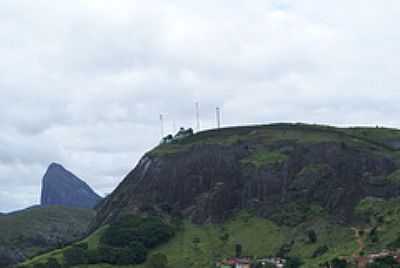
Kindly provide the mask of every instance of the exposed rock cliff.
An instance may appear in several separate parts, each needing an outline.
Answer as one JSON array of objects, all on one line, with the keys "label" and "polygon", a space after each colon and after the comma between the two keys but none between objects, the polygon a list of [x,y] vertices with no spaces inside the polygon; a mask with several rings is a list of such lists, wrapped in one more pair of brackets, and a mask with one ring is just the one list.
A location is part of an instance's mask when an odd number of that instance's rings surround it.
[{"label": "exposed rock cliff", "polygon": [[42,206],[59,205],[67,207],[88,208],[93,208],[99,201],[102,198],[94,192],[90,187],[90,186],[59,164],[53,163],[52,162],[43,178],[42,184],[41,203]]},{"label": "exposed rock cliff", "polygon": [[145,155],[135,168],[109,197],[99,205],[96,226],[105,223],[124,213],[152,213],[181,214],[197,223],[214,222],[222,221],[235,212],[244,209],[255,211],[260,216],[278,220],[283,211],[297,207],[315,205],[329,212],[334,220],[340,222],[347,222],[355,220],[353,210],[360,200],[368,196],[388,198],[400,195],[400,180],[392,179],[399,167],[397,148],[400,140],[400,130],[358,128],[344,129],[317,126],[280,124],[267,126],[232,128],[203,132],[173,144],[161,145]]}]

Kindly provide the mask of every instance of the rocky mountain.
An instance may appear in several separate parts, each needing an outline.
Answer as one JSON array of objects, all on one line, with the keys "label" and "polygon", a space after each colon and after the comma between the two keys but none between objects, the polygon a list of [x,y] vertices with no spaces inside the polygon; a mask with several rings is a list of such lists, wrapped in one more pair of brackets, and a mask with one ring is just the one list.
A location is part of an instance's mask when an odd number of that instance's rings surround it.
[{"label": "rocky mountain", "polygon": [[4,215],[0,217],[0,267],[7,267],[22,261],[28,258],[49,250],[60,247],[69,243],[80,239],[86,234],[89,224],[94,217],[95,212],[91,209],[71,208],[56,206],[51,206],[43,207],[37,206],[16,212]]},{"label": "rocky mountain", "polygon": [[[343,129],[330,127],[298,124],[276,124],[278,125],[231,128],[203,132],[174,143],[161,145],[146,154],[134,169],[119,186],[98,208],[96,226],[109,222],[123,214],[137,214],[150,213],[170,215],[179,214],[197,223],[222,222],[235,213],[242,210],[254,211],[258,217],[273,219],[278,222],[287,221],[302,222],[302,212],[312,205],[327,211],[336,222],[348,223],[358,221],[353,209],[366,197],[389,198],[400,196],[400,176],[399,151],[400,131],[380,128],[355,128]],[[294,219],[290,219],[285,216],[286,212],[299,215]]]},{"label": "rocky mountain", "polygon": [[41,205],[44,206],[58,205],[67,207],[88,208],[93,208],[102,198],[92,190],[90,186],[59,164],[52,163],[49,167],[44,176],[42,182]]},{"label": "rocky mountain", "polygon": [[[380,128],[336,128],[324,126],[297,124],[276,124],[274,125],[230,128],[206,131],[177,140],[168,140],[144,155],[138,164],[126,177],[116,190],[97,205],[97,215],[91,227],[93,234],[80,243],[89,242],[89,252],[100,252],[103,248],[99,238],[111,231],[122,244],[130,242],[125,228],[139,219],[126,215],[153,216],[175,226],[176,232],[173,239],[149,252],[146,265],[152,263],[152,255],[161,253],[167,260],[170,267],[185,268],[213,267],[217,261],[234,256],[236,247],[239,242],[244,256],[281,256],[303,263],[303,267],[328,267],[339,260],[347,260],[352,268],[359,261],[388,249],[396,251],[400,246],[400,130]],[[65,248],[26,262],[24,268],[48,262],[49,256],[61,260],[69,248]],[[115,224],[122,224],[121,235],[115,235]],[[106,267],[120,267],[111,263]]]}]

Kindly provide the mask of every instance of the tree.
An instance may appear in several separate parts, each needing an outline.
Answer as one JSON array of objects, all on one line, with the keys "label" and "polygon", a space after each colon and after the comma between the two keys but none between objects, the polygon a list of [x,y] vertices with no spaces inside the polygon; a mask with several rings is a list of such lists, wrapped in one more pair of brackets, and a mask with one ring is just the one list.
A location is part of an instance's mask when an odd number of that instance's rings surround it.
[{"label": "tree", "polygon": [[287,262],[286,262],[284,267],[287,268],[296,268],[301,267],[303,263],[301,259],[297,257],[291,257],[287,259]]},{"label": "tree", "polygon": [[147,264],[147,268],[167,268],[168,263],[168,259],[167,256],[161,253],[159,253],[152,255],[148,260]]},{"label": "tree", "polygon": [[236,244],[235,247],[236,257],[241,257],[242,253],[242,245],[240,244]]},{"label": "tree", "polygon": [[33,265],[33,268],[46,268],[46,264],[42,263],[37,263]]},{"label": "tree", "polygon": [[312,258],[316,258],[322,256],[329,251],[329,248],[325,245],[318,247],[314,252],[312,256]]},{"label": "tree", "polygon": [[49,258],[47,262],[47,268],[61,268],[61,264],[56,260],[58,259],[53,258]]},{"label": "tree", "polygon": [[308,238],[310,243],[314,243],[313,244],[317,242],[317,235],[315,231],[314,230],[310,230],[307,232]]},{"label": "tree", "polygon": [[395,259],[391,256],[386,256],[388,257],[384,257],[376,259],[373,263],[368,266],[368,268],[399,268],[400,266]]},{"label": "tree", "polygon": [[147,255],[147,249],[139,242],[132,242],[129,247],[125,248],[115,248],[110,246],[102,245],[99,247],[98,256],[99,260],[106,263],[113,264],[121,265],[138,264],[145,262]]},{"label": "tree", "polygon": [[64,261],[67,267],[69,267],[81,264],[86,264],[88,263],[87,250],[83,249],[82,247],[76,246],[72,246],[72,247],[68,249],[63,253]]},{"label": "tree", "polygon": [[346,261],[345,260],[341,260],[337,258],[333,259],[331,263],[333,268],[346,268],[348,265]]}]

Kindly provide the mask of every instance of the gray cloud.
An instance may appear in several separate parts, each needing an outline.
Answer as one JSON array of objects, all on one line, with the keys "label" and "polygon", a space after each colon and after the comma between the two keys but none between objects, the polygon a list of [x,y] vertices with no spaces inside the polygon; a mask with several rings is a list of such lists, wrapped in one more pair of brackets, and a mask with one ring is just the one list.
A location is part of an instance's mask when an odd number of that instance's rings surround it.
[{"label": "gray cloud", "polygon": [[400,44],[399,33],[392,28],[399,23],[400,5],[398,1],[390,0],[384,2],[372,1],[366,5],[358,1],[315,2],[310,0],[236,1],[169,1],[85,0],[56,2],[48,0],[3,0],[0,4],[0,125],[0,211],[9,211],[38,203],[41,177],[50,162],[59,161],[102,193],[109,193],[134,166],[142,154],[158,143],[160,134],[158,114],[165,113],[167,132],[178,126],[194,126],[194,101],[200,101],[203,128],[214,128],[214,108],[221,105],[224,125],[294,121],[342,125],[375,125],[400,126],[398,102],[400,92],[397,87],[397,72],[400,62],[397,50]]}]

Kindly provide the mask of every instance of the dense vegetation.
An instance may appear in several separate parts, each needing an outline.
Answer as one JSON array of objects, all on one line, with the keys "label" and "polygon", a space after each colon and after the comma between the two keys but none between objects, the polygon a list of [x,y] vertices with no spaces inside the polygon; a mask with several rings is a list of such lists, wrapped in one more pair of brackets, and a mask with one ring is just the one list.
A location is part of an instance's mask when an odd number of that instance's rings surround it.
[{"label": "dense vegetation", "polygon": [[[120,219],[109,226],[100,234],[95,248],[90,247],[88,241],[86,241],[72,245],[60,253],[61,258],[50,257],[43,261],[33,263],[32,268],[41,267],[51,268],[57,265],[63,265],[63,267],[72,267],[80,265],[95,264],[131,265],[136,264],[140,264],[146,261],[149,250],[166,242],[174,236],[174,228],[170,225],[164,222],[161,218],[155,217],[146,217],[146,218],[131,216],[127,216]],[[160,256],[155,255],[150,258],[151,262],[156,263],[160,263]],[[30,263],[19,267],[31,267]]]}]

